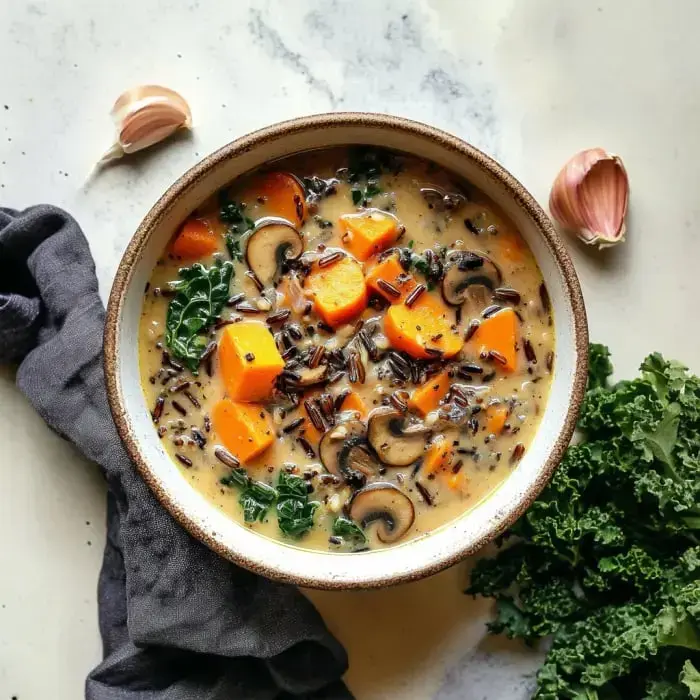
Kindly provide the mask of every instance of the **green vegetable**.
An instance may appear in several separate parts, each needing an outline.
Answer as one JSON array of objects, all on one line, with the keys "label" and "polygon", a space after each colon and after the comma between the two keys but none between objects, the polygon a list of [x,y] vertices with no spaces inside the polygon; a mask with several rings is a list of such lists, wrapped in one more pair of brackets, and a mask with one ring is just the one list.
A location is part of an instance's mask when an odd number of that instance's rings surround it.
[{"label": "green vegetable", "polygon": [[314,523],[313,516],[320,503],[313,501],[309,501],[306,481],[300,477],[281,470],[277,485],[278,498],[277,509],[278,524],[280,529],[285,535],[297,538],[302,536],[312,528]]},{"label": "green vegetable", "polygon": [[244,206],[230,199],[227,190],[224,189],[219,192],[219,212],[220,220],[229,225],[229,231],[241,235],[254,227],[255,223],[252,219],[246,216],[244,212]]},{"label": "green vegetable", "polygon": [[362,543],[366,542],[366,537],[362,529],[354,522],[346,517],[340,516],[334,521],[332,529],[333,535],[341,537],[350,542],[355,542]]},{"label": "green vegetable", "polygon": [[250,481],[246,471],[240,468],[230,470],[228,475],[220,478],[219,482],[223,485],[229,487],[237,486],[243,488],[247,487]]},{"label": "green vegetable", "polygon": [[278,494],[274,488],[262,482],[251,480],[249,484],[241,494],[239,498],[239,503],[243,508],[245,522],[253,522],[263,519],[269,507],[276,499]]},{"label": "green vegetable", "polygon": [[219,192],[219,214],[220,220],[228,225],[228,230],[225,236],[225,243],[232,260],[237,262],[243,260],[243,253],[241,247],[241,237],[246,233],[254,228],[255,224],[254,220],[244,214],[244,205],[229,199],[228,190],[224,189]]},{"label": "green vegetable", "polygon": [[372,198],[382,192],[379,184],[382,173],[391,170],[397,171],[397,158],[387,151],[380,149],[373,149],[366,147],[358,147],[350,150],[349,158],[348,179],[352,185],[351,190],[351,196],[354,206],[368,204]]},{"label": "green vegetable", "polygon": [[176,294],[169,304],[166,316],[166,344],[174,356],[183,361],[195,375],[200,361],[208,342],[207,331],[220,315],[229,294],[229,287],[233,272],[232,263],[216,260],[212,266],[208,268],[199,263],[194,263],[191,267],[179,269],[180,279],[172,285]]},{"label": "green vegetable", "polygon": [[239,262],[243,259],[243,255],[240,238],[235,235],[237,234],[227,233],[225,236],[225,243],[232,261]]},{"label": "green vegetable", "polygon": [[232,469],[231,471],[219,480],[222,485],[229,487],[238,487],[242,489],[239,499],[239,503],[243,509],[245,522],[253,522],[263,519],[267,511],[277,497],[277,491],[271,486],[262,482],[252,480],[243,468]]},{"label": "green vegetable", "polygon": [[527,513],[507,534],[517,538],[494,559],[480,561],[473,571],[469,593],[497,597],[497,614],[489,629],[531,642],[553,634],[552,646],[537,677],[536,700],[633,700],[686,700],[700,697],[700,463],[700,380],[681,365],[653,353],[642,363],[640,378],[608,386],[612,370],[606,347],[591,345],[589,384],[579,424],[584,440],[570,448],[551,482]]}]

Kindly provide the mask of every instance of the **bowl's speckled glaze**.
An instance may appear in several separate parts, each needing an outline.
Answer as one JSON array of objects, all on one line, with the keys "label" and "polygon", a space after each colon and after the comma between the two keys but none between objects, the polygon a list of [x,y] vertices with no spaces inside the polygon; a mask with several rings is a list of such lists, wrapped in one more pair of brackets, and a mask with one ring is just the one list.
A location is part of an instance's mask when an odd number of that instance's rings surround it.
[{"label": "bowl's speckled glaze", "polygon": [[[550,220],[527,190],[499,164],[462,140],[426,125],[393,116],[364,113],[333,113],[300,118],[265,128],[228,144],[199,163],[175,182],[148,213],[133,237],[120,263],[109,299],[104,340],[104,365],[109,402],[118,430],[132,461],[164,507],[193,535],[222,556],[264,576],[303,586],[333,589],[377,587],[405,582],[433,574],[472,554],[501,533],[529,508],[556,468],[573,433],[586,384],[588,332],[584,303],[573,265]],[[190,486],[162,448],[141,391],[138,365],[137,334],[144,287],[159,256],[179,224],[205,199],[238,176],[272,160],[306,150],[352,144],[383,146],[428,159],[468,180],[494,200],[516,224],[538,261],[550,294],[555,320],[556,360],[550,398],[533,444],[509,477],[491,496],[456,520],[430,534],[389,549],[353,554],[343,554],[306,550],[260,536],[226,517]]]}]

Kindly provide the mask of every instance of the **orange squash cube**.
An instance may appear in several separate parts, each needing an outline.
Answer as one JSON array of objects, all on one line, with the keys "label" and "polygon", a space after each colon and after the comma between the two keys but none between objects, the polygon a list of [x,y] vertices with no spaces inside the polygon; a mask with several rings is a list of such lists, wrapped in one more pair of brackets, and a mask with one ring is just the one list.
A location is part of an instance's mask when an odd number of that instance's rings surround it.
[{"label": "orange squash cube", "polygon": [[413,392],[409,400],[409,407],[419,412],[424,416],[437,408],[441,400],[445,397],[449,390],[451,385],[451,380],[447,372],[445,371],[431,378],[422,385],[416,388]]},{"label": "orange squash cube", "polygon": [[261,405],[246,403],[239,403],[226,398],[214,405],[212,413],[213,426],[218,436],[225,447],[244,464],[264,452],[274,442],[274,429],[269,415]]},{"label": "orange squash cube", "polygon": [[454,452],[451,441],[443,437],[438,437],[430,446],[425,456],[421,470],[423,474],[427,475],[434,474],[439,471],[448,468],[452,460]]},{"label": "orange squash cube", "polygon": [[518,319],[512,308],[505,308],[488,318],[481,321],[479,326],[473,336],[467,344],[468,348],[479,354],[485,352],[496,352],[503,358],[503,362],[497,365],[507,372],[514,372],[517,366],[517,358],[516,345],[518,333]]},{"label": "orange squash cube", "polygon": [[267,327],[262,323],[255,321],[245,321],[225,327],[219,343],[219,363],[228,396],[235,401],[253,402],[263,400],[269,397],[276,378],[282,371],[285,364]]},{"label": "orange squash cube", "polygon": [[340,217],[339,224],[343,233],[343,243],[349,252],[359,260],[365,261],[372,256],[390,247],[398,238],[402,232],[402,228],[393,216],[377,211],[369,211],[361,213],[345,215]]},{"label": "orange squash cube", "polygon": [[[406,272],[401,265],[397,256],[392,254],[383,260],[376,263],[370,270],[366,277],[366,282],[368,287],[382,296],[391,303],[402,303],[408,295],[416,286],[416,282],[412,275]],[[394,294],[381,284],[380,279],[397,289],[399,293],[398,296]]]},{"label": "orange squash cube", "polygon": [[353,320],[363,312],[367,305],[367,291],[363,272],[360,264],[355,260],[349,257],[345,257],[327,267],[317,267],[306,277],[305,288],[309,290],[313,298],[315,312],[329,325],[334,328],[349,322]]},{"label": "orange squash cube", "polygon": [[395,349],[404,351],[413,357],[419,359],[429,359],[441,354],[447,358],[454,356],[462,349],[463,339],[458,329],[454,329],[454,314],[442,301],[424,293],[410,309],[404,304],[393,304],[386,312],[384,323],[384,331],[390,343]]}]

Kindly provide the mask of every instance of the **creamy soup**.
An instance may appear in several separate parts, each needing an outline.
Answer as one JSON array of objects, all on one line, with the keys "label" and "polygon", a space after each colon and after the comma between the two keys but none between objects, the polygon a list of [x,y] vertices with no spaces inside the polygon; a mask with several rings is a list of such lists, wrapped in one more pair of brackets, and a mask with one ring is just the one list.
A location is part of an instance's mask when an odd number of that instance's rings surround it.
[{"label": "creamy soup", "polygon": [[158,262],[145,293],[140,329],[140,367],[145,398],[164,448],[190,484],[232,518],[259,533],[297,546],[343,553],[386,547],[424,535],[460,516],[497,488],[522,459],[537,429],[550,386],[554,360],[553,320],[547,292],[534,257],[512,223],[482,193],[432,164],[383,150],[355,148],[311,152],[287,159],[233,182],[185,221]]}]

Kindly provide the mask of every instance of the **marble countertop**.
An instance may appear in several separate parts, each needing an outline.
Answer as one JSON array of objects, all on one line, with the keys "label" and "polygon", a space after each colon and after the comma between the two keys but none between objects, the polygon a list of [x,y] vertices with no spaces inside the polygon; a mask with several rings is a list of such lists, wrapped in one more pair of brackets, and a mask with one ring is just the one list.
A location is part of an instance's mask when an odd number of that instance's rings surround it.
[{"label": "marble countertop", "polygon": [[[498,158],[545,204],[555,172],[575,150],[600,145],[623,155],[632,183],[629,241],[622,247],[602,254],[570,244],[587,302],[592,337],[611,346],[619,376],[631,374],[647,352],[657,349],[700,370],[698,325],[693,324],[700,210],[700,59],[695,48],[700,7],[691,0],[660,4],[654,0],[621,1],[516,0],[353,0],[243,0],[223,4],[214,0],[124,0],[118,4],[90,0],[4,0],[0,16],[0,205],[20,208],[43,200],[68,208],[83,225],[96,260],[102,295],[106,298],[117,263],[134,229],[154,201],[182,172],[212,150],[253,129],[290,117],[332,110],[365,110],[394,113],[431,123],[463,137]],[[14,388],[11,370],[0,370],[0,420],[6,426],[0,471],[0,698],[71,700],[82,695],[83,678],[100,657],[95,591],[104,537],[104,492],[96,470],[46,427]],[[312,594],[329,625],[349,649],[351,666],[347,680],[359,698],[525,700],[539,661],[538,654],[483,637],[489,605],[461,595],[466,564],[423,582],[385,591]],[[111,142],[110,108],[116,96],[131,85],[158,82],[179,90],[192,104],[195,126],[192,139],[181,139],[104,172],[85,186],[92,164]]]}]

